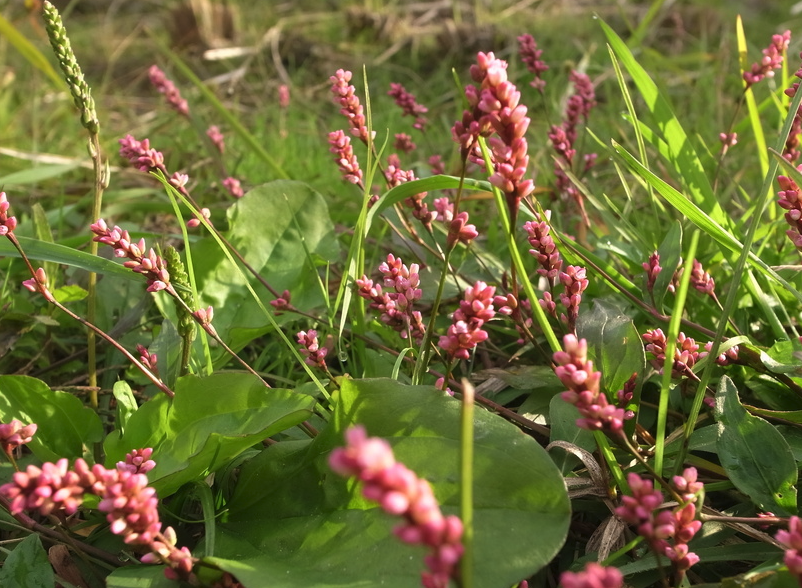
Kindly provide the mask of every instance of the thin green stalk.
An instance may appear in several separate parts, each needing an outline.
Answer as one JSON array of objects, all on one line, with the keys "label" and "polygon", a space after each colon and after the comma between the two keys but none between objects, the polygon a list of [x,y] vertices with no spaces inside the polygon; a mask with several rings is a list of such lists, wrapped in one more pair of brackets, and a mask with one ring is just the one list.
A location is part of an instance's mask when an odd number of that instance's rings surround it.
[{"label": "thin green stalk", "polygon": [[467,379],[463,379],[461,422],[460,467],[460,511],[463,527],[462,545],[464,549],[460,564],[461,576],[460,574],[461,588],[473,588],[473,561],[474,557],[473,548],[474,533],[473,524],[473,467],[474,445],[474,387]]},{"label": "thin green stalk", "polygon": [[[668,328],[666,347],[657,417],[655,454],[654,459],[655,463],[654,468],[662,477],[665,451],[666,426],[676,343],[680,328],[682,315],[683,314],[693,266],[699,241],[699,230],[693,230],[691,237],[691,242],[685,256],[684,270],[676,294],[674,307]],[[655,480],[655,487],[659,486],[659,480]]]}]

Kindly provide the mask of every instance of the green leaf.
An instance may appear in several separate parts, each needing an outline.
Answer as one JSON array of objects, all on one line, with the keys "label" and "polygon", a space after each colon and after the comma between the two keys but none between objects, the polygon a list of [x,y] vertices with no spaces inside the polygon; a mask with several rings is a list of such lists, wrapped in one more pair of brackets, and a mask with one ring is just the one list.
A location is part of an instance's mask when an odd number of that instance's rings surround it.
[{"label": "green leaf", "polygon": [[[576,406],[565,401],[558,393],[551,400],[549,410],[550,434],[550,442],[563,441],[573,444],[591,453],[595,451],[597,447],[593,433],[589,430],[578,427],[576,423],[581,416]],[[566,475],[576,467],[580,462],[579,458],[560,447],[555,447],[550,449],[549,453],[562,474]]]},{"label": "green leaf", "polygon": [[55,576],[45,551],[38,535],[34,533],[29,535],[18,544],[6,558],[0,571],[0,586],[5,586],[19,588],[52,588],[55,584]]},{"label": "green leaf", "polygon": [[165,395],[159,395],[141,406],[128,420],[125,432],[122,436],[112,434],[106,439],[107,466],[122,460],[126,452],[147,447],[154,448],[153,458],[157,465],[147,476],[162,498],[169,496],[182,486],[220,468],[251,446],[309,418],[315,403],[314,398],[288,390],[266,388],[258,378],[250,374],[225,373],[202,378],[187,376],[179,379],[175,388],[176,396],[172,401]]},{"label": "green leaf", "polygon": [[43,381],[27,376],[0,376],[0,422],[7,422],[15,418],[26,424],[35,423],[39,426],[36,434],[28,446],[41,461],[54,461],[65,457],[71,459],[82,457],[93,444],[101,441],[103,433],[101,421],[95,412],[86,406],[77,398],[68,393],[52,391]]},{"label": "green leaf", "polygon": [[[304,308],[322,303],[316,272],[311,268],[309,254],[315,254],[331,261],[337,260],[339,248],[326,202],[320,194],[302,182],[279,180],[254,188],[228,209],[229,230],[225,235],[256,271],[263,275],[276,291],[292,290],[294,306]],[[269,322],[248,291],[241,275],[229,262],[212,237],[200,241],[192,247],[198,287],[203,296],[202,306],[213,305],[215,312],[215,325],[222,338],[236,351],[269,328]],[[265,291],[265,304],[274,297]]]},{"label": "green leaf", "polygon": [[683,183],[698,206],[702,206],[704,210],[716,223],[724,224],[728,223],[728,218],[718,201],[696,152],[692,144],[672,110],[668,101],[661,93],[644,68],[638,64],[631,51],[615,32],[599,18],[600,24],[615,55],[628,72],[641,94],[650,114],[648,120],[661,134],[669,149],[669,161],[674,167]]},{"label": "green leaf", "polygon": [[117,402],[117,407],[115,427],[122,435],[125,431],[126,425],[131,416],[137,411],[138,405],[131,389],[127,382],[123,381],[117,381],[113,387],[113,394]]},{"label": "green leaf", "polygon": [[106,588],[175,588],[180,586],[179,582],[167,579],[164,574],[165,566],[161,565],[148,565],[140,564],[116,568],[112,573],[107,576],[105,582]]},{"label": "green leaf", "polygon": [[589,349],[595,358],[596,364],[603,375],[603,386],[611,400],[615,400],[611,395],[623,388],[626,381],[635,373],[642,374],[646,366],[644,350],[639,334],[631,319],[612,303],[599,299],[595,299],[591,312],[582,313],[577,326],[578,336],[587,339]]},{"label": "green leaf", "polygon": [[0,177],[0,186],[16,185],[20,186],[24,185],[33,184],[62,175],[78,167],[78,163],[72,163],[68,164],[63,164],[43,165],[28,169],[16,172]]},{"label": "green leaf", "polygon": [[766,351],[760,350],[760,360],[771,373],[790,374],[796,376],[802,375],[802,346],[797,339],[792,340],[784,340],[776,341],[772,347]]},{"label": "green leaf", "polygon": [[763,510],[776,513],[780,516],[789,516],[797,513],[796,496],[797,467],[791,448],[780,433],[767,421],[749,414],[741,404],[736,387],[726,375],[721,381],[716,396],[715,417],[718,423],[717,449],[722,466],[735,486],[751,498],[754,503]]},{"label": "green leaf", "polygon": [[[364,425],[370,435],[382,437],[392,444],[397,459],[430,482],[445,513],[457,513],[459,501],[459,402],[429,386],[405,386],[391,380],[344,381],[333,419],[314,441],[284,442],[271,446],[243,467],[230,507],[229,521],[217,530],[218,557],[208,560],[235,574],[249,588],[264,586],[264,578],[270,578],[272,588],[386,586],[401,588],[419,586],[425,548],[401,544],[391,532],[397,521],[361,496],[360,488],[331,472],[326,459],[333,448],[343,444],[343,430],[357,422]],[[474,510],[476,585],[485,588],[508,588],[550,562],[564,541],[571,512],[562,478],[546,452],[532,439],[496,415],[483,411],[475,412]]]},{"label": "green leaf", "polygon": [[[120,263],[55,243],[48,243],[26,237],[19,236],[18,239],[28,257],[33,260],[42,261],[48,261],[75,267],[100,274],[112,275],[126,279],[142,282],[144,290],[145,281],[141,274],[137,274],[126,268]],[[8,240],[4,239],[0,241],[0,256],[20,258],[19,253]]]}]

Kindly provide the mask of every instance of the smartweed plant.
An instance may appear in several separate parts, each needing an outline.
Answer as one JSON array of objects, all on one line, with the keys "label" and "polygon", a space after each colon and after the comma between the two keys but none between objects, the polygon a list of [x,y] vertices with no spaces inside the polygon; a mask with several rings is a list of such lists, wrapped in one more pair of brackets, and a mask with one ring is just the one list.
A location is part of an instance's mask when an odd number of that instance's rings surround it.
[{"label": "smartweed plant", "polygon": [[[612,75],[596,88],[597,65],[581,64],[562,77],[545,47],[526,33],[505,59],[491,47],[477,53],[467,71],[456,71],[457,98],[449,107],[451,144],[433,138],[446,129],[407,84],[396,82],[377,92],[369,71],[333,70],[328,81],[333,112],[315,145],[330,156],[322,175],[348,195],[336,203],[285,170],[278,145],[263,145],[177,55],[164,46],[146,76],[174,127],[195,132],[195,153],[165,152],[166,133],[136,131],[118,138],[119,157],[101,152],[102,123],[56,7],[45,0],[43,12],[48,36],[89,140],[94,179],[89,218],[77,237],[55,242],[45,210],[26,207],[18,187],[0,192],[0,254],[4,254],[3,313],[38,318],[12,336],[23,343],[5,345],[0,380],[0,444],[5,461],[0,491],[3,543],[2,585],[282,587],[383,585],[467,588],[732,585],[802,581],[802,536],[796,487],[802,450],[802,341],[798,332],[802,216],[800,152],[802,55],[796,59],[790,30],[775,36],[752,65],[741,20],[736,21],[741,87],[719,135],[688,134],[665,93],[614,28],[598,20]],[[108,160],[131,167],[159,215],[160,229],[132,224],[119,202],[102,200],[117,188]],[[52,344],[86,373],[76,385],[46,382]],[[289,141],[296,89],[281,83],[273,100],[279,138]],[[593,133],[601,101],[616,101],[628,124],[619,137]],[[736,150],[753,152],[760,177],[730,168]],[[242,162],[251,159],[273,179],[250,178]],[[533,116],[549,120],[544,137],[533,133]],[[605,193],[603,178],[616,178],[616,193]],[[402,127],[385,130],[392,112]],[[74,334],[90,333],[85,350]],[[30,340],[43,349],[30,358]]]}]

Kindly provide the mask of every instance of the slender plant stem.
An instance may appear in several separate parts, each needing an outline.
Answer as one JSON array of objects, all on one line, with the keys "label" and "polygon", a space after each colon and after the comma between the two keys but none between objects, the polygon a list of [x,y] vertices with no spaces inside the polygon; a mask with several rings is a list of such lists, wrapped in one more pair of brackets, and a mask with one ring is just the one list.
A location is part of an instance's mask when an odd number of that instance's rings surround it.
[{"label": "slender plant stem", "polygon": [[[89,150],[92,160],[94,176],[94,195],[91,212],[91,222],[97,222],[101,215],[102,197],[104,189],[108,183],[108,168],[103,165],[98,133],[90,131]],[[90,404],[95,410],[98,406],[98,391],[96,344],[96,333],[91,329],[87,329],[87,367],[90,390],[89,395]],[[88,277],[87,298],[87,320],[92,324],[96,323],[97,293],[96,289],[97,283],[97,276],[96,272],[90,272]],[[99,243],[91,239],[90,244],[90,255],[97,255]]]},{"label": "slender plant stem", "polygon": [[460,576],[461,588],[473,588],[473,541],[474,537],[473,520],[473,466],[474,444],[474,389],[472,385],[467,379],[463,379],[461,422],[460,465],[460,508],[463,527],[462,545],[464,549],[461,561]]}]

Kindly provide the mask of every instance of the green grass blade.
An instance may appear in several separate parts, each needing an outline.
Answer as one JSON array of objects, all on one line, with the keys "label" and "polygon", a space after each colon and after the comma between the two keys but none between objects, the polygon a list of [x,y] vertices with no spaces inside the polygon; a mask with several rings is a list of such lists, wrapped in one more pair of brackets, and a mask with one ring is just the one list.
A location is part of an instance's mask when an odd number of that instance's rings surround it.
[{"label": "green grass blade", "polygon": [[[753,152],[756,151],[758,155],[761,172],[764,177],[768,172],[769,164],[768,155],[765,137],[753,91],[751,87],[747,87],[745,81],[742,82],[745,88],[745,98],[748,115],[754,135],[755,145]],[[736,34],[741,72],[746,71],[749,66],[747,59],[747,46],[743,26],[742,18],[739,14],[736,18]]]},{"label": "green grass blade", "polygon": [[44,73],[54,84],[58,88],[63,87],[64,81],[52,66],[46,57],[23,35],[19,32],[15,26],[0,14],[0,36],[5,37],[26,60],[33,66]]},{"label": "green grass blade", "polygon": [[628,72],[641,94],[648,108],[652,124],[661,134],[669,149],[669,161],[674,167],[697,205],[702,206],[709,216],[719,224],[726,224],[728,220],[714,193],[697,153],[674,113],[667,99],[662,95],[654,82],[643,67],[638,64],[630,50],[617,34],[605,23],[600,18],[600,24],[615,55]]}]

